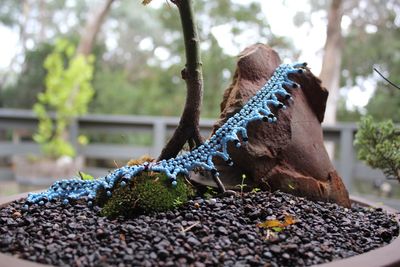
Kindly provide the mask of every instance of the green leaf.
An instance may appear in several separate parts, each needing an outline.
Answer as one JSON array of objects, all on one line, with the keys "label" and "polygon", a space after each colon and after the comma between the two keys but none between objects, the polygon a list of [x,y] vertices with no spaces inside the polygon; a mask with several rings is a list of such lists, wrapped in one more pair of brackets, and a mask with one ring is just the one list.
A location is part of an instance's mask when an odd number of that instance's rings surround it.
[{"label": "green leaf", "polygon": [[92,175],[85,173],[81,171],[78,172],[78,173],[82,180],[94,180],[94,177]]},{"label": "green leaf", "polygon": [[283,231],[283,227],[272,227],[271,229],[275,232],[279,232]]}]

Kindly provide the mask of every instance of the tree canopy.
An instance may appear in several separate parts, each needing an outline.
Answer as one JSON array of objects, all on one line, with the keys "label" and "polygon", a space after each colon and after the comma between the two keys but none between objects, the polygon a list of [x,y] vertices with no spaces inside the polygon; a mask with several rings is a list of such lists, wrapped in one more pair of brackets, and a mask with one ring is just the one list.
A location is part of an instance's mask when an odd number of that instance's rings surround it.
[{"label": "tree canopy", "polygon": [[[122,114],[180,115],[185,98],[184,82],[180,79],[180,70],[184,64],[183,43],[178,11],[170,5],[165,3],[158,7],[142,6],[140,1],[123,0],[115,2],[104,24],[93,53],[96,58],[93,86],[95,90],[95,95],[90,107],[90,112],[95,113]],[[242,4],[225,0],[223,1],[194,1],[199,30],[204,74],[204,98],[201,116],[206,117],[216,117],[219,112],[219,104],[222,98],[222,94],[232,74],[235,58],[221,47],[217,29],[225,31],[239,52],[242,48],[255,42],[275,43],[279,49],[285,49],[291,45],[287,40],[273,37],[259,3],[254,2]],[[43,82],[45,74],[42,64],[45,58],[52,49],[54,37],[63,36],[71,39],[78,43],[80,27],[90,9],[91,1],[63,1],[42,1],[40,6],[36,1],[27,1],[31,12],[47,14],[45,18],[39,16],[35,17],[29,13],[24,15],[44,29],[45,39],[36,38],[37,32],[26,31],[28,37],[34,44],[24,52],[25,59],[21,65],[23,70],[17,74],[16,79],[2,86],[1,95],[2,107],[31,108],[36,101],[36,94],[44,90]],[[0,11],[2,22],[12,27],[25,27],[24,23],[13,19],[15,14],[23,16],[23,7],[16,5],[14,1],[6,0]],[[69,18],[73,21],[63,29],[57,21]],[[245,43],[238,37],[249,31],[251,38]],[[15,10],[9,15],[6,10]]]}]

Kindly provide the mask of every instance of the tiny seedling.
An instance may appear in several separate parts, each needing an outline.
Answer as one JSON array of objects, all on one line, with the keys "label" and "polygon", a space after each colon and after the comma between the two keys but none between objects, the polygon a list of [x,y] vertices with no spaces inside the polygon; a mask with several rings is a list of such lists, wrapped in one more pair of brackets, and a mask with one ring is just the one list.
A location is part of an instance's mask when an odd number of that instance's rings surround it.
[{"label": "tiny seedling", "polygon": [[252,193],[256,193],[261,191],[261,189],[256,187],[257,188],[253,188],[251,192]]},{"label": "tiny seedling", "polygon": [[241,184],[236,185],[236,187],[240,188],[240,193],[242,197],[243,195],[243,189],[248,186],[247,185],[247,184],[244,183],[246,178],[247,178],[246,175],[247,174],[242,174],[242,179]]},{"label": "tiny seedling", "polygon": [[173,204],[174,207],[178,207],[182,205],[183,203],[182,199],[180,197],[176,197],[178,198],[174,199]]},{"label": "tiny seedling", "polygon": [[295,188],[295,186],[293,184],[289,183],[288,184],[289,189],[294,190]]}]

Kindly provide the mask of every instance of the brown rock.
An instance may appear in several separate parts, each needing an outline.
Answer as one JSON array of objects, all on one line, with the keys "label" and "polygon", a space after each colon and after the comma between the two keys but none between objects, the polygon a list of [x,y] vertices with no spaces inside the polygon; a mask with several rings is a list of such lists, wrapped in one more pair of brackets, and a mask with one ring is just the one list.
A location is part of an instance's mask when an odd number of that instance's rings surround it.
[{"label": "brown rock", "polygon": [[[322,87],[320,81],[308,69],[304,75],[294,75],[292,78],[301,85],[301,89],[290,89],[294,101],[290,103],[286,102],[287,109],[274,112],[277,117],[278,121],[274,124],[257,121],[249,123],[248,128],[249,141],[247,145],[237,148],[230,144],[229,151],[234,163],[233,167],[226,166],[223,162],[217,162],[217,168],[220,174],[220,178],[227,188],[232,188],[241,183],[241,174],[245,173],[248,177],[246,184],[273,190],[280,190],[315,200],[335,202],[343,206],[349,207],[350,203],[347,190],[332,164],[324,147],[321,124],[324,115],[328,91]],[[239,56],[237,67],[232,83],[225,92],[221,106],[221,116],[214,126],[214,131],[220,127],[230,117],[240,110],[245,103],[265,84],[281,61],[277,53],[266,45],[256,44],[245,49]],[[192,179],[201,183],[212,185],[212,179],[195,174]]]}]

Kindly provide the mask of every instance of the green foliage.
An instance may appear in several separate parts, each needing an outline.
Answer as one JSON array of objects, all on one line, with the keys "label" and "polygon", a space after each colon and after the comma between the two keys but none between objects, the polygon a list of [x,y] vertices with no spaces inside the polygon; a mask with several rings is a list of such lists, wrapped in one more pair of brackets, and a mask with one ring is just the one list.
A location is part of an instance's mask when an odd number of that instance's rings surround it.
[{"label": "green foliage", "polygon": [[358,158],[364,161],[373,168],[378,168],[383,171],[387,178],[392,179],[398,179],[400,183],[400,130],[396,128],[391,120],[389,120],[377,123],[373,121],[372,117],[364,117],[359,125],[359,129],[356,135],[355,144],[358,149]]},{"label": "green foliage", "polygon": [[[373,96],[369,101],[366,107],[368,115],[372,116],[375,120],[383,120],[390,119],[396,123],[400,123],[400,91],[392,86],[385,86],[380,85],[375,92]],[[395,76],[393,72],[393,76]]]},{"label": "green foliage", "polygon": [[[76,152],[68,140],[68,128],[74,117],[85,114],[89,103],[93,95],[93,89],[91,83],[93,72],[94,57],[90,56],[86,58],[81,55],[75,55],[75,46],[66,40],[60,39],[56,43],[53,52],[45,58],[44,66],[47,71],[45,82],[46,88],[45,92],[38,94],[38,101],[33,108],[39,120],[38,131],[34,136],[34,140],[41,145],[44,154],[50,157],[57,157],[65,155],[73,157]],[[55,119],[53,120],[48,112],[54,112]]]},{"label": "green foliage", "polygon": [[136,214],[158,212],[170,210],[186,203],[190,197],[194,195],[194,192],[191,186],[187,183],[183,177],[178,177],[176,187],[173,187],[169,178],[164,174],[150,172],[144,172],[130,181],[132,182],[122,188],[119,183],[118,183],[112,193],[111,198],[106,201],[101,211],[102,215],[109,217],[115,217],[120,215],[129,217]]}]

